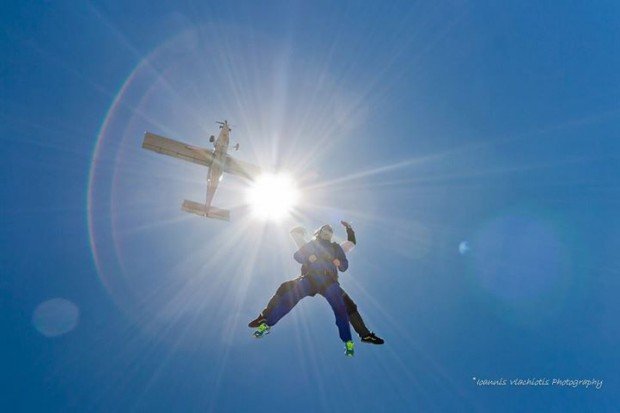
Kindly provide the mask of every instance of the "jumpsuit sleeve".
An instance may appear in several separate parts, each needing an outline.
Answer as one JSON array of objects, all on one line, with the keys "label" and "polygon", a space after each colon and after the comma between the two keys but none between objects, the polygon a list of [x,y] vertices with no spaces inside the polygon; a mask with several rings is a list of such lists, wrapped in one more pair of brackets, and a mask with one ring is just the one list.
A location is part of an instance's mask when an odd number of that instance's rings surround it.
[{"label": "jumpsuit sleeve", "polygon": [[293,257],[298,263],[303,264],[304,264],[310,254],[308,254],[308,249],[309,243],[302,245],[299,250],[295,252]]},{"label": "jumpsuit sleeve", "polygon": [[346,227],[347,236],[347,240],[353,243],[354,244],[356,244],[356,238],[354,230],[350,227]]},{"label": "jumpsuit sleeve", "polygon": [[335,244],[335,254],[336,258],[340,261],[340,265],[337,269],[341,272],[345,272],[347,270],[348,266],[348,261],[344,252],[341,246],[337,244]]}]

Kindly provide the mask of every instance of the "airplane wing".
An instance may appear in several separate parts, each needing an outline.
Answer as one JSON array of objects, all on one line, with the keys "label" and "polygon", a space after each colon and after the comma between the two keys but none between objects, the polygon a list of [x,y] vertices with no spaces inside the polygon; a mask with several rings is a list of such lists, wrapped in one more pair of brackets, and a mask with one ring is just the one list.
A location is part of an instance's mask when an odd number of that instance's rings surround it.
[{"label": "airplane wing", "polygon": [[261,173],[260,168],[252,164],[243,161],[237,160],[228,155],[226,157],[224,168],[223,167],[224,172],[233,174],[252,180]]},{"label": "airplane wing", "polygon": [[144,136],[142,147],[156,152],[205,166],[210,166],[213,160],[213,154],[211,150],[193,146],[148,132],[146,132]]}]

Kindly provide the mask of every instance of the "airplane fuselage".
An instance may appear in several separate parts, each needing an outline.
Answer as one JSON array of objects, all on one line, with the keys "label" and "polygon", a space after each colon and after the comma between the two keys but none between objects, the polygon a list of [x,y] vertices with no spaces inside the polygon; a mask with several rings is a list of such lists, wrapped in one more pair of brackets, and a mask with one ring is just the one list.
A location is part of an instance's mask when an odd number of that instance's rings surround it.
[{"label": "airplane fuselage", "polygon": [[223,174],[224,166],[229,145],[229,138],[230,128],[226,121],[221,126],[221,130],[215,143],[215,148],[213,154],[213,161],[209,168],[207,183],[206,206],[207,210],[210,206],[216,190]]}]

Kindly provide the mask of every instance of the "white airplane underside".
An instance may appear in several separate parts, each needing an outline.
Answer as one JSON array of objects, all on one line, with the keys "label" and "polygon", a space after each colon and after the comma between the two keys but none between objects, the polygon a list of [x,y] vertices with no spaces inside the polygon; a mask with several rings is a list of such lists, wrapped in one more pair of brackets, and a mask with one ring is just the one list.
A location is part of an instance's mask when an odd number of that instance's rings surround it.
[{"label": "white airplane underside", "polygon": [[[185,200],[182,205],[182,210],[205,217],[229,221],[230,217],[230,211],[212,206],[211,202],[223,173],[230,173],[251,180],[260,173],[260,168],[252,164],[235,159],[227,154],[228,149],[230,128],[229,124],[225,121],[220,123],[221,132],[214,144],[214,150],[193,146],[148,132],[145,133],[142,148],[204,166],[209,168],[206,200],[204,204],[189,200]],[[238,144],[233,148],[238,149]]]}]

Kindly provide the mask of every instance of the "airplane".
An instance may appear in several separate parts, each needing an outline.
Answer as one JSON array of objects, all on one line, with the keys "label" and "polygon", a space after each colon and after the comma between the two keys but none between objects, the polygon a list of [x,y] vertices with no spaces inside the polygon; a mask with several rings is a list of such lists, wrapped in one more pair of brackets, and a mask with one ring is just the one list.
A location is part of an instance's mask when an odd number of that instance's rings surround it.
[{"label": "airplane", "polygon": [[[194,146],[158,135],[149,132],[145,132],[142,148],[173,157],[208,167],[206,200],[204,204],[184,199],[182,210],[205,217],[228,221],[230,220],[230,211],[212,206],[212,201],[219,183],[225,173],[230,173],[252,180],[260,173],[260,168],[252,164],[237,160],[228,155],[229,137],[231,130],[230,126],[226,120],[218,122],[220,131],[216,141],[212,134],[208,140],[215,146],[213,150]],[[238,151],[239,143],[232,147]]]}]

